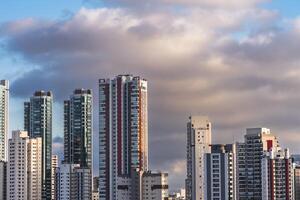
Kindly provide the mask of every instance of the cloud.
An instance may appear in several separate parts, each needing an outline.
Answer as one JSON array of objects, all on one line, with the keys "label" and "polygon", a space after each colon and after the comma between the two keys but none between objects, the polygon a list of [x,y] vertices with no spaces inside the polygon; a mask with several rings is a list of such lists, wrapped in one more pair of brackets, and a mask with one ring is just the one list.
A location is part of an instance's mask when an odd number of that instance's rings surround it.
[{"label": "cloud", "polygon": [[[81,9],[71,18],[59,21],[46,21],[35,19],[24,19],[3,24],[0,29],[0,37],[4,38],[4,51],[21,56],[28,63],[37,66],[12,83],[12,97],[27,97],[36,89],[54,90],[56,102],[63,102],[76,87],[93,88],[95,98],[97,95],[97,80],[119,74],[133,74],[142,76],[149,80],[149,116],[150,164],[154,169],[170,170],[171,187],[183,187],[185,172],[184,163],[186,148],[186,123],[190,114],[200,114],[209,115],[214,127],[213,137],[215,142],[225,143],[237,139],[241,139],[246,127],[257,126],[268,126],[276,131],[284,144],[288,144],[288,135],[295,137],[300,130],[296,125],[300,123],[298,113],[300,97],[299,92],[299,59],[297,55],[299,51],[299,24],[295,21],[283,28],[278,25],[280,18],[277,13],[254,6],[260,1],[227,1],[241,9],[233,9],[223,8],[223,1],[200,1],[198,7],[164,10],[156,9],[151,12],[141,12],[127,8],[117,8]],[[54,149],[62,150],[61,142],[54,143]],[[292,150],[300,150],[297,145],[291,144]],[[206,4],[211,8],[200,7]]]},{"label": "cloud", "polygon": [[221,9],[227,9],[231,10],[234,9],[238,9],[252,7],[264,2],[268,2],[270,0],[229,0],[225,1],[221,0],[149,0],[145,1],[133,0],[103,0],[103,2],[108,4],[109,5],[113,4],[118,6],[122,5],[123,6],[127,6],[131,8],[138,8],[142,7],[144,8],[153,9],[153,7],[174,6],[194,7],[196,6],[203,7],[206,9],[216,9],[214,8]]}]

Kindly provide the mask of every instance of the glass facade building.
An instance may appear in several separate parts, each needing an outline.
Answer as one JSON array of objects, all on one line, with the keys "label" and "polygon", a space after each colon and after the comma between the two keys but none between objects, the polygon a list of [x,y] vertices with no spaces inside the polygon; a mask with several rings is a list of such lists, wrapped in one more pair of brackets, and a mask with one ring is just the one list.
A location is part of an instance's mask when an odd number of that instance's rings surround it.
[{"label": "glass facade building", "polygon": [[42,137],[42,199],[51,200],[51,174],[52,174],[51,170],[52,162],[52,112],[53,96],[51,92],[37,91],[30,99],[30,101],[24,103],[24,128],[29,134],[30,138]]}]

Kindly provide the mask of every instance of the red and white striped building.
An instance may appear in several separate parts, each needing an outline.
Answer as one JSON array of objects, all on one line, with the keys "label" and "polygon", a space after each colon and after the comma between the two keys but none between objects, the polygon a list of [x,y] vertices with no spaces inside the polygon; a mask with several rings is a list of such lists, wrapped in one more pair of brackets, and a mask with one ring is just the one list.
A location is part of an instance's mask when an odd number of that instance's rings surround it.
[{"label": "red and white striped building", "polygon": [[131,171],[137,169],[143,171],[148,171],[148,132],[147,87],[147,81],[139,77],[135,77],[131,75],[120,75],[112,79],[99,79],[99,148],[99,200],[118,200],[118,176],[126,176],[130,177]]},{"label": "red and white striped building", "polygon": [[292,159],[290,156],[288,149],[283,149],[277,148],[273,148],[268,151],[264,153],[262,160],[262,200],[294,200],[294,194],[293,189],[294,185],[293,180],[293,168]]}]

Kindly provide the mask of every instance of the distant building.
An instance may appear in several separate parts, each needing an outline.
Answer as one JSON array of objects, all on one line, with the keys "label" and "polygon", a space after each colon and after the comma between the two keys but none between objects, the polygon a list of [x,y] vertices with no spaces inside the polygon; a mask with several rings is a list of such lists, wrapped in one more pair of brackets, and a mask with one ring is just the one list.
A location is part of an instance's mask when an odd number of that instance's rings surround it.
[{"label": "distant building", "polygon": [[293,192],[294,185],[293,180],[294,182],[293,168],[292,163],[292,159],[289,154],[289,150],[287,149],[282,150],[275,147],[268,151],[270,152],[265,152],[261,162],[262,168],[262,174],[261,178],[262,182],[262,199],[265,200],[273,199],[277,199],[294,200],[294,190]]},{"label": "distant building", "polygon": [[7,166],[7,162],[4,161],[0,161],[0,197],[1,197],[0,199],[6,200],[7,186],[7,172],[6,174]]},{"label": "distant building", "polygon": [[57,180],[56,179],[57,185],[57,200],[90,200],[92,197],[92,191],[90,182],[91,178],[91,170],[88,168],[81,168],[79,164],[62,164],[57,170],[56,174]]},{"label": "distant building", "polygon": [[294,188],[295,200],[300,200],[300,165],[296,164],[294,164]]},{"label": "distant building", "polygon": [[27,132],[23,131],[13,131],[12,137],[9,141],[9,153],[8,160],[7,177],[9,177],[7,183],[7,199],[10,200],[16,200],[14,199],[22,200],[41,199],[42,195],[42,184],[41,186],[42,178],[42,153],[42,138],[35,138],[29,139]]},{"label": "distant building", "polygon": [[168,181],[168,174],[160,172],[153,172],[149,171],[145,172],[139,171],[132,172],[132,177],[126,176],[118,176],[118,194],[119,200],[148,200],[152,199],[159,200],[165,200],[168,196],[168,188],[169,190]]},{"label": "distant building", "polygon": [[167,173],[155,172],[145,172],[143,175],[142,188],[142,192],[143,200],[153,199],[158,200],[165,200],[167,197],[168,199],[168,188],[169,190],[168,183],[168,175]]},{"label": "distant building", "polygon": [[185,200],[186,194],[185,189],[180,189],[179,191],[175,192],[174,192],[171,194],[169,194],[168,200]]},{"label": "distant building", "polygon": [[205,154],[205,183],[206,181],[205,198],[207,200],[221,199],[228,200],[236,200],[236,165],[235,163],[236,149],[234,144],[220,145],[222,144],[215,144],[211,146],[211,153]]},{"label": "distant building", "polygon": [[24,128],[28,133],[31,138],[40,137],[42,138],[42,182],[42,200],[51,200],[52,195],[51,194],[52,189],[51,180],[51,176],[52,172],[51,170],[52,164],[51,166],[52,158],[52,111],[53,97],[51,92],[40,91],[36,91],[32,97],[31,97],[29,102],[24,102]]},{"label": "distant building", "polygon": [[261,163],[261,159],[265,151],[278,147],[279,145],[277,138],[271,133],[270,129],[264,128],[251,128],[248,129],[243,143],[237,143],[237,192],[239,200],[246,200],[250,199],[261,200],[262,198],[262,182],[261,178],[262,174]]},{"label": "distant building", "polygon": [[180,191],[172,193],[173,194],[169,194],[169,198],[168,196],[167,200],[185,200],[186,195],[185,190],[186,189],[180,189]]},{"label": "distant building", "polygon": [[97,192],[93,191],[92,194],[92,200],[99,200],[99,192],[95,191]]},{"label": "distant building", "polygon": [[120,177],[128,176],[131,177],[131,170],[137,169],[143,171],[148,171],[148,118],[147,81],[143,78],[130,75],[120,75],[112,79],[99,79],[99,148],[100,159],[99,166],[99,200],[120,200],[117,183]]},{"label": "distant building", "polygon": [[[9,116],[9,91],[9,82],[6,80],[1,80],[0,83],[0,128],[0,161],[6,161],[7,159],[7,146],[8,136]],[[0,180],[0,181],[4,181],[2,180]]]},{"label": "distant building", "polygon": [[93,190],[92,188],[93,192],[98,192],[99,190],[99,177],[97,176],[95,177],[93,177]]},{"label": "distant building", "polygon": [[187,168],[186,191],[186,200],[205,200],[205,189],[207,188],[207,184],[205,181],[205,154],[211,153],[211,146],[210,148],[211,140],[211,123],[207,117],[203,116],[190,116],[187,125]]},{"label": "distant building", "polygon": [[57,155],[52,155],[52,165],[51,184],[52,187],[51,188],[52,191],[51,192],[52,198],[51,196],[52,200],[56,200],[56,192],[57,190],[56,185],[57,187],[56,182],[56,171],[58,167],[58,164],[59,160]]}]

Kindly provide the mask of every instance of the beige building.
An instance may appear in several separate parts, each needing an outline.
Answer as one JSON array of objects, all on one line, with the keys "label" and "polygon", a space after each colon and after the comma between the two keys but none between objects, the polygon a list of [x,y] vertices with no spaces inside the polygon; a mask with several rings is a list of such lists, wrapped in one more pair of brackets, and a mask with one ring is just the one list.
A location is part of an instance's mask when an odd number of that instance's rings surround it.
[{"label": "beige building", "polygon": [[28,199],[31,200],[35,199],[36,200],[42,199],[42,171],[42,138],[33,138],[28,140],[28,155],[27,153],[28,159],[28,167],[27,165],[28,172],[27,170],[28,176]]},{"label": "beige building", "polygon": [[41,199],[42,189],[41,179],[42,169],[42,138],[35,138],[29,139],[28,135],[26,131],[13,131],[12,136],[8,143],[9,149],[8,162],[7,177],[9,177],[7,184],[7,200],[14,200],[16,199],[21,200],[33,200],[31,199],[39,200]]}]

